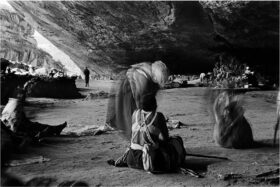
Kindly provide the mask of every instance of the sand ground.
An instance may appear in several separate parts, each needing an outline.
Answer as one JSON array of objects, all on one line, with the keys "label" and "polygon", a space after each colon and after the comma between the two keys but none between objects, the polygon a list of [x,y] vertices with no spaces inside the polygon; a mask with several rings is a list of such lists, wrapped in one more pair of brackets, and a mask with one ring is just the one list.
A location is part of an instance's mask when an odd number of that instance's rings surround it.
[{"label": "sand ground", "polygon": [[[176,119],[186,124],[179,129],[170,130],[170,135],[179,135],[183,138],[185,147],[188,153],[192,153],[228,157],[230,161],[190,157],[186,157],[186,162],[191,168],[201,172],[205,177],[200,179],[181,174],[150,174],[140,170],[113,167],[107,164],[108,159],[115,159],[122,154],[129,142],[123,138],[118,131],[112,131],[96,136],[85,136],[77,137],[65,136],[47,139],[40,145],[32,145],[23,153],[16,155],[20,158],[35,156],[43,156],[51,160],[47,162],[12,167],[7,170],[26,180],[39,176],[54,177],[60,181],[67,180],[83,180],[91,186],[204,186],[251,185],[266,185],[266,183],[251,184],[246,180],[228,181],[220,180],[224,174],[242,174],[247,177],[279,168],[279,146],[271,147],[273,135],[273,126],[276,120],[276,104],[269,99],[271,95],[276,95],[276,91],[249,92],[244,95],[245,109],[245,115],[251,123],[255,140],[268,144],[259,148],[243,150],[226,149],[216,146],[212,138],[213,130],[213,122],[205,98],[206,88],[182,88],[177,89],[162,90],[158,95],[159,110],[171,119]],[[55,125],[68,121],[68,126],[63,133],[100,126],[105,123],[108,99],[96,99],[92,100],[74,99],[70,100],[37,98],[28,98],[30,104],[26,108],[26,112],[33,121]],[[77,85],[83,95],[103,90],[108,92],[114,81],[92,81],[89,89],[84,87],[84,83],[78,80]]]}]

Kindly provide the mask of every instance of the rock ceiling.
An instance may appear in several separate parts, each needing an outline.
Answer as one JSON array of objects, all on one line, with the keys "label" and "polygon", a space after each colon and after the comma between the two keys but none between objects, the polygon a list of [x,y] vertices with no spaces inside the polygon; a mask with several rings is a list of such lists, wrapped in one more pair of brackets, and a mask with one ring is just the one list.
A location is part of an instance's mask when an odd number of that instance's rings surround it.
[{"label": "rock ceiling", "polygon": [[[172,72],[183,73],[207,70],[213,63],[217,53],[224,50],[236,51],[240,54],[245,51],[253,52],[258,51],[257,55],[263,55],[263,59],[268,55],[277,57],[279,46],[279,2],[231,2],[227,1],[217,2],[187,2],[131,1],[110,2],[90,1],[57,1],[53,2],[45,1],[9,1],[16,12],[45,37],[71,57],[74,62],[81,68],[88,67],[98,74],[112,74],[137,62],[146,61],[161,60],[167,63]],[[247,61],[254,61],[255,58],[248,58]],[[279,58],[274,60],[274,66]]]}]

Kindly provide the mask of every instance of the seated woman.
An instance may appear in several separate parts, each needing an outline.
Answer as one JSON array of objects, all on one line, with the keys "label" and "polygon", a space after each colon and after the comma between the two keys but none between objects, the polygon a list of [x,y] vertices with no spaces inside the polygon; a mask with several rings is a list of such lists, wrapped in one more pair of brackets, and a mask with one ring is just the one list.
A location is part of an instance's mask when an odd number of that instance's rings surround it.
[{"label": "seated woman", "polygon": [[227,92],[223,92],[219,94],[214,103],[214,108],[213,106],[215,118],[216,122],[214,128],[214,138],[216,143],[222,147],[227,148],[237,148],[235,149],[249,148],[254,146],[254,142],[253,137],[252,130],[248,121],[244,116],[244,110],[242,106],[238,97],[236,96],[230,96]]},{"label": "seated woman", "polygon": [[9,100],[2,113],[1,121],[16,135],[22,136],[26,136],[39,140],[42,138],[47,136],[60,135],[61,131],[67,126],[66,122],[60,125],[53,126],[30,121],[26,116],[24,112],[25,93],[25,89],[17,88],[17,93],[15,98],[9,98]]},{"label": "seated woman", "polygon": [[115,84],[111,94],[116,96],[114,97],[110,97],[108,105],[108,109],[106,123],[112,127],[123,131],[125,136],[129,139],[131,138],[131,127],[132,115],[135,110],[142,108],[140,101],[143,95],[152,95],[155,97],[160,88],[163,87],[168,77],[168,69],[166,65],[161,61],[155,61],[154,63],[144,62],[132,65],[126,72],[125,76],[121,76],[119,84]]},{"label": "seated woman", "polygon": [[114,164],[116,166],[127,166],[132,168],[141,169],[155,173],[156,172],[169,172],[174,171],[180,167],[184,162],[186,153],[184,148],[182,139],[179,137],[169,137],[165,118],[163,114],[156,111],[157,107],[156,98],[152,95],[144,95],[141,100],[142,109],[135,110],[132,116],[132,135],[130,147],[122,157],[117,160]]}]

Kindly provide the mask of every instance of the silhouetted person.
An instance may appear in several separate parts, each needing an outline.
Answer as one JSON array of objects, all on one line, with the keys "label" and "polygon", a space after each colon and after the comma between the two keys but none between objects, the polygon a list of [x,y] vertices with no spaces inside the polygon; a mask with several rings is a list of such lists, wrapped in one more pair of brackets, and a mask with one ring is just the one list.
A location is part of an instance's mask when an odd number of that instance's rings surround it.
[{"label": "silhouetted person", "polygon": [[1,58],[0,61],[1,67],[0,65],[1,71],[2,72],[0,73],[5,74],[6,70],[10,63],[9,61],[3,58]]},{"label": "silhouetted person", "polygon": [[89,78],[90,72],[87,67],[86,67],[84,71],[85,79],[85,87],[89,87]]}]

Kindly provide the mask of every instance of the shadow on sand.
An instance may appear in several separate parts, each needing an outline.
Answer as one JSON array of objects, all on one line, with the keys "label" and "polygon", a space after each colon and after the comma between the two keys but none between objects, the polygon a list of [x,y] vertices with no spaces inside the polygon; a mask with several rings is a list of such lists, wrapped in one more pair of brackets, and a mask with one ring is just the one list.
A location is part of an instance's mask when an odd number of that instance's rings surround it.
[{"label": "shadow on sand", "polygon": [[187,168],[194,170],[198,172],[207,172],[208,165],[209,165],[220,162],[226,162],[230,160],[213,159],[205,158],[188,157],[186,157],[186,159],[184,163],[184,166]]}]

